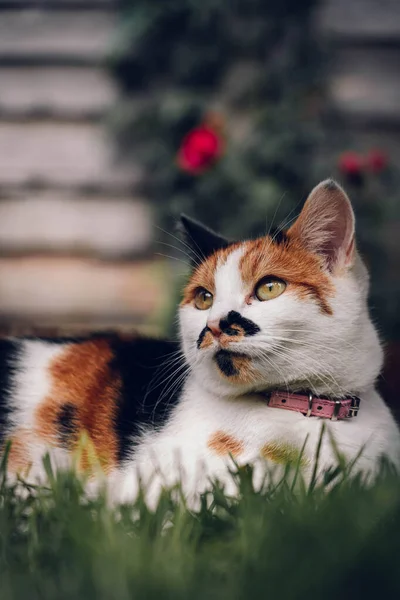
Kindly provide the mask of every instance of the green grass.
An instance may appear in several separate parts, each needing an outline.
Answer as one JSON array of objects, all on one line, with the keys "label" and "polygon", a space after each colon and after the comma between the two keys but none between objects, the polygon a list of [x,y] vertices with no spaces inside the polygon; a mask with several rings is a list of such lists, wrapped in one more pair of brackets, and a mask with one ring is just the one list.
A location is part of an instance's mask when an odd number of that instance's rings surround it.
[{"label": "green grass", "polygon": [[262,494],[252,489],[250,468],[242,468],[233,473],[238,487],[238,499],[227,498],[218,487],[203,499],[203,507],[195,514],[172,500],[172,493],[164,493],[155,512],[149,512],[142,500],[117,510],[108,508],[104,499],[88,500],[77,477],[67,473],[52,473],[47,461],[49,484],[40,488],[25,488],[25,496],[18,495],[16,487],[5,483],[4,459],[0,472],[0,600],[73,599],[98,600],[167,598],[172,600],[269,598],[274,599],[342,599],[369,598],[378,594],[381,599],[400,598],[400,479],[387,464],[382,463],[381,473],[373,486],[367,486],[360,477],[350,477],[341,466],[326,475],[324,482],[306,487],[299,478],[294,486],[289,472],[279,481],[271,482]]}]

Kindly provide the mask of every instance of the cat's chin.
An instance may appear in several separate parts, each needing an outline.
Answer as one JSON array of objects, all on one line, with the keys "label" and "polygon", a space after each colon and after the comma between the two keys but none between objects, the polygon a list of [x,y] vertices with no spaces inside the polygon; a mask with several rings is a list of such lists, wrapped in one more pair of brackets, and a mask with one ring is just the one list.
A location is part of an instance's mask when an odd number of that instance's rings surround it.
[{"label": "cat's chin", "polygon": [[214,355],[213,360],[216,365],[218,370],[223,377],[235,383],[249,384],[254,379],[255,373],[252,363],[252,357],[245,353],[238,351],[233,351],[226,349],[219,349]]}]

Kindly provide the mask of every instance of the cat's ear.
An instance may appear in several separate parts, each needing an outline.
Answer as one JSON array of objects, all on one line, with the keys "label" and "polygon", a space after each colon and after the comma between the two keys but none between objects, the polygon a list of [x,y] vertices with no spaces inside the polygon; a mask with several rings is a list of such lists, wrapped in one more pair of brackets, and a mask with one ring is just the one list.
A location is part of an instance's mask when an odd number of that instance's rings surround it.
[{"label": "cat's ear", "polygon": [[190,252],[191,262],[193,266],[204,260],[216,251],[229,246],[229,241],[225,238],[216,233],[206,226],[195,220],[183,214],[180,216],[180,223],[179,230]]},{"label": "cat's ear", "polygon": [[349,266],[353,263],[355,251],[355,216],[349,199],[341,186],[331,179],[322,182],[314,188],[307,199],[299,217],[287,233],[289,237],[299,239],[303,246],[312,252],[319,254],[323,256],[329,270],[333,271],[338,268]]}]

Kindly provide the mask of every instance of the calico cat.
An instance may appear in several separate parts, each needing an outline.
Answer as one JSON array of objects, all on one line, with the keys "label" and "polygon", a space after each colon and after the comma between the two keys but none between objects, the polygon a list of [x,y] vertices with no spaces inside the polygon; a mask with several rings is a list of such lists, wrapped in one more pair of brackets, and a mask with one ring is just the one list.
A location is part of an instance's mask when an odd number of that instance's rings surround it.
[{"label": "calico cat", "polygon": [[[266,466],[298,461],[307,478],[323,422],[332,433],[341,452],[351,461],[361,452],[355,467],[373,475],[382,454],[400,467],[400,436],[395,421],[374,386],[382,364],[382,350],[367,308],[368,274],[355,248],[355,221],[350,201],[339,185],[328,179],[314,188],[295,223],[284,233],[241,242],[230,242],[190,218],[182,217],[185,243],[193,259],[192,271],[179,308],[181,347],[169,341],[99,335],[85,340],[7,339],[0,342],[0,443],[11,440],[8,461],[9,473],[24,473],[31,480],[41,479],[43,455],[49,451],[54,464],[65,468],[77,454],[83,432],[89,442],[79,454],[78,468],[88,469],[94,454],[107,478],[110,496],[116,501],[134,500],[140,480],[145,487],[149,503],[155,503],[162,488],[181,481],[187,500],[193,503],[210,485],[210,478],[217,478],[230,494],[235,488],[227,467],[234,457],[238,464],[253,463],[255,480],[262,482]],[[336,461],[329,436],[323,437],[319,464],[324,470]]]}]

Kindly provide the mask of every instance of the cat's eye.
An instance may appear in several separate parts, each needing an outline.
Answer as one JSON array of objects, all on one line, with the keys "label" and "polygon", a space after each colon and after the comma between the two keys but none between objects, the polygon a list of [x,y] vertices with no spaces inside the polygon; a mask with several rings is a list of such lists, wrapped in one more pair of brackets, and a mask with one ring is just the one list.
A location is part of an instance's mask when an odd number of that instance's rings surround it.
[{"label": "cat's eye", "polygon": [[199,288],[196,293],[194,299],[194,303],[196,308],[200,310],[207,310],[212,306],[213,302],[213,296],[210,292],[203,288]]},{"label": "cat's eye", "polygon": [[271,300],[281,295],[285,291],[286,287],[286,283],[278,278],[270,277],[265,277],[258,283],[255,289],[255,295],[259,301],[264,301]]}]

